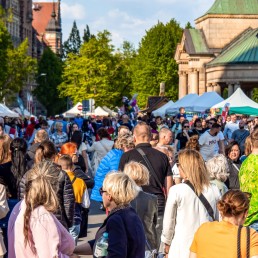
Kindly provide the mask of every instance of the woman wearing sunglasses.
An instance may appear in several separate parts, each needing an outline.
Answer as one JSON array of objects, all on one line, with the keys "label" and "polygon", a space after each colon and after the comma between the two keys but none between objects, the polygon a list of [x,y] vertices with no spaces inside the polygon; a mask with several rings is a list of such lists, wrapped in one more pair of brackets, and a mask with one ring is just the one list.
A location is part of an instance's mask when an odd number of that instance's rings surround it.
[{"label": "woman wearing sunglasses", "polygon": [[188,120],[184,120],[182,123],[182,131],[176,135],[178,136],[176,137],[174,147],[175,145],[175,153],[179,150],[181,150],[185,148],[188,141],[193,134],[192,130],[191,132],[190,129],[190,125]]},{"label": "woman wearing sunglasses", "polygon": [[103,203],[105,207],[110,213],[96,234],[95,240],[90,241],[86,244],[83,244],[76,247],[75,253],[81,255],[93,255],[94,258],[99,256],[96,253],[96,246],[97,240],[101,238],[105,232],[108,233],[108,245],[106,258],[141,258],[145,256],[145,238],[143,226],[134,209],[129,206],[130,202],[135,198],[138,193],[138,188],[134,181],[125,174],[120,172],[112,172],[106,175],[103,186],[100,190],[103,199]]},{"label": "woman wearing sunglasses", "polygon": [[249,193],[245,193],[239,190],[231,190],[226,193],[218,203],[217,206],[222,217],[222,221],[218,222],[208,222],[201,225],[195,234],[190,250],[191,250],[190,258],[194,258],[201,257],[205,258],[230,257],[245,257],[258,258],[258,234],[255,230],[243,227],[242,226],[244,223],[248,213],[251,195]]}]

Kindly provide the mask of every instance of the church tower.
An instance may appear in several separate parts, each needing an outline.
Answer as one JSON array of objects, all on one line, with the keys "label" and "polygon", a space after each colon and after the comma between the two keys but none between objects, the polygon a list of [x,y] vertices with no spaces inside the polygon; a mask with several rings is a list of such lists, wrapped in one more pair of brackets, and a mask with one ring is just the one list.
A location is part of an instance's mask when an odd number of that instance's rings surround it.
[{"label": "church tower", "polygon": [[[45,30],[45,38],[47,41],[49,46],[52,50],[55,53],[61,55],[62,36],[61,23],[61,22],[60,1],[60,0],[56,4],[53,0],[53,8],[50,20],[49,21]],[[56,15],[56,11],[57,9],[57,13]]]}]

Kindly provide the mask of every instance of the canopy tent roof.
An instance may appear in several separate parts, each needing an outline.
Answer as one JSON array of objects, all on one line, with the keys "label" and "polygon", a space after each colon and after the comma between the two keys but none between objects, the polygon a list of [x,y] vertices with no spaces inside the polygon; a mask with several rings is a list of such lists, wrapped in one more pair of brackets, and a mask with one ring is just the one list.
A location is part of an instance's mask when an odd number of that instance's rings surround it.
[{"label": "canopy tent roof", "polygon": [[102,107],[98,106],[100,107],[97,107],[93,113],[95,116],[108,116],[109,114],[109,113],[105,111]]},{"label": "canopy tent roof", "polygon": [[227,99],[211,107],[216,109],[221,108],[219,109],[223,108],[228,102],[230,105],[230,113],[244,114],[247,115],[258,115],[258,103],[254,102],[254,101],[247,97],[241,89],[242,88],[238,88],[234,93],[233,95],[232,95]]},{"label": "canopy tent roof", "polygon": [[161,107],[151,113],[155,116],[163,116],[161,117],[165,116],[166,112],[166,110],[174,105],[174,102],[170,100],[170,101]]},{"label": "canopy tent roof", "polygon": [[74,117],[79,114],[81,115],[82,113],[82,103],[80,102],[79,101],[76,105],[69,110],[63,113],[64,117]]},{"label": "canopy tent roof", "polygon": [[103,106],[102,109],[107,112],[108,112],[110,116],[116,116],[118,113],[112,110],[105,106]]},{"label": "canopy tent roof", "polygon": [[182,98],[175,102],[171,107],[167,108],[166,113],[173,113],[178,112],[180,107],[184,107],[186,112],[187,110],[188,112],[192,111],[193,107],[193,106],[195,102],[198,98],[199,96],[196,94],[191,93],[191,94],[186,95]]},{"label": "canopy tent roof", "polygon": [[19,117],[19,114],[16,113],[11,110],[5,105],[1,103],[0,104],[0,116],[4,117],[5,116],[12,117],[14,118]]},{"label": "canopy tent roof", "polygon": [[224,99],[216,92],[206,92],[199,96],[195,103],[193,107],[193,111],[196,112],[203,112],[208,109],[209,109],[216,104],[217,104],[223,101]]},{"label": "canopy tent roof", "polygon": [[[23,113],[25,113],[23,115],[26,117],[30,117],[31,115],[31,113],[26,109],[25,108]],[[12,110],[20,115],[22,115],[22,112],[21,111],[19,107],[17,107]]]}]

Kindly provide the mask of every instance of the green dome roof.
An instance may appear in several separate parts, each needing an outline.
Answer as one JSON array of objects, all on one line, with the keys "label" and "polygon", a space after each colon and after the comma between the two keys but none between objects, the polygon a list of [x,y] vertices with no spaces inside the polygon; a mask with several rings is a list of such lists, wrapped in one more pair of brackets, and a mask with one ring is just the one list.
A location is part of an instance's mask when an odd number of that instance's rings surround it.
[{"label": "green dome roof", "polygon": [[217,57],[209,63],[208,62],[207,67],[222,65],[227,65],[248,64],[258,64],[258,29],[249,29],[240,36],[241,37],[234,42],[233,42]]},{"label": "green dome roof", "polygon": [[250,15],[254,15],[258,14],[258,0],[215,0],[214,4],[212,6],[206,13],[206,15],[209,14],[232,14],[245,15],[243,14]]}]

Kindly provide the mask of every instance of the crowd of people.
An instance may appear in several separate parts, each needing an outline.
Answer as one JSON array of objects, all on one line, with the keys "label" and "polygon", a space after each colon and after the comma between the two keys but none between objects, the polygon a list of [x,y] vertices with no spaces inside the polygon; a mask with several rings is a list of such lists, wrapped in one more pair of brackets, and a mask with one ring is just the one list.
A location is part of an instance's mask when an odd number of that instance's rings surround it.
[{"label": "crowd of people", "polygon": [[[209,116],[205,118],[194,116],[188,120],[183,106],[176,116],[164,118],[143,116],[131,121],[126,113],[119,118],[101,117],[85,119],[79,115],[68,122],[61,116],[47,119],[33,117],[29,120],[0,118],[0,227],[3,231],[0,235],[0,257],[20,258],[31,257],[45,258],[60,257],[77,257],[81,255],[93,255],[93,257],[124,258],[164,257],[169,258],[222,257],[258,257],[258,192],[257,188],[258,176],[258,119],[230,114],[224,123],[221,116]],[[79,237],[87,237],[88,215],[92,201],[98,202],[101,210],[106,213],[106,218],[96,234],[95,239],[91,239],[86,243],[77,245]],[[105,234],[108,243],[105,255],[101,254],[99,242]]]}]

